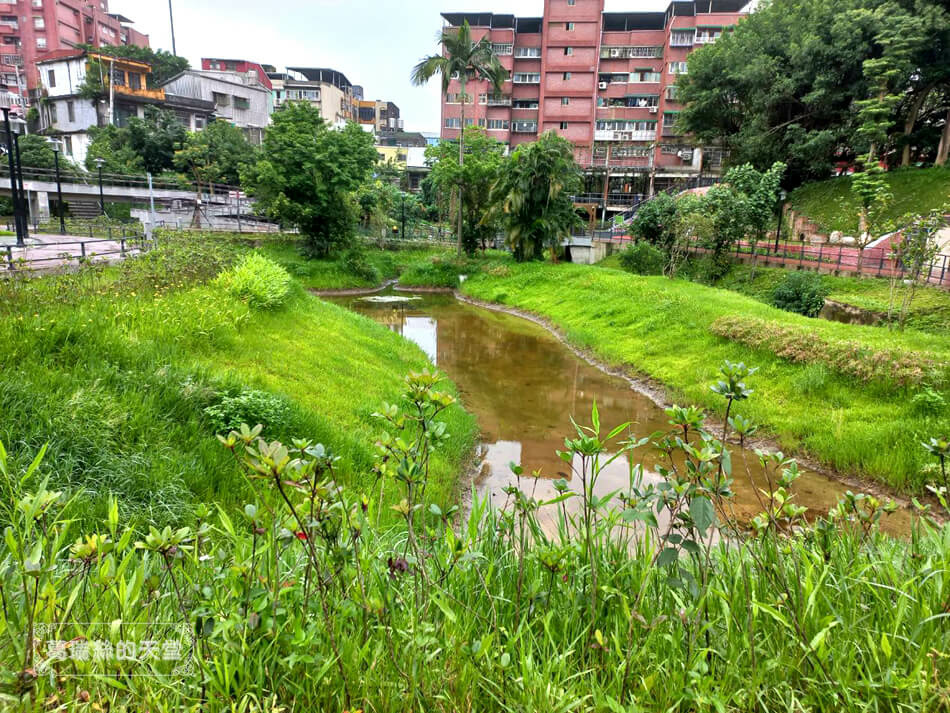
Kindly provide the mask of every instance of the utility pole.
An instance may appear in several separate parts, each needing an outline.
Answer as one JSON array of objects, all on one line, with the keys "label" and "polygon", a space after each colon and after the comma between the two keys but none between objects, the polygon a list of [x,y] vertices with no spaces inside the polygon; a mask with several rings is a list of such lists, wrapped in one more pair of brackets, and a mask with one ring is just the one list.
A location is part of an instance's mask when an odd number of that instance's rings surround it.
[{"label": "utility pole", "polygon": [[169,14],[171,34],[172,50],[172,54],[177,56],[176,44],[175,35],[173,13],[172,0],[169,0]]}]

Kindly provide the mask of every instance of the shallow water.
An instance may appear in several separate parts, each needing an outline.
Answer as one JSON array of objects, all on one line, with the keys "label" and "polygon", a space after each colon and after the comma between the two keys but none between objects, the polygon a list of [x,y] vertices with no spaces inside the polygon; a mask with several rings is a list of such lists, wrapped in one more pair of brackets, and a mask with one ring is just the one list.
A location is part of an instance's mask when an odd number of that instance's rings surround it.
[{"label": "shallow water", "polygon": [[[555,453],[564,447],[564,438],[574,434],[571,416],[581,425],[589,425],[592,404],[596,401],[604,434],[620,423],[631,421],[637,438],[670,428],[665,412],[646,396],[632,389],[627,381],[605,373],[576,356],[545,329],[526,320],[459,302],[450,295],[426,295],[421,299],[403,303],[370,302],[357,297],[337,298],[333,300],[388,326],[416,344],[457,384],[464,406],[477,417],[482,437],[480,455],[482,462],[476,482],[477,489],[499,503],[505,502],[504,488],[517,482],[508,465],[513,462],[522,466],[526,475],[540,469],[542,478],[521,477],[520,486],[538,497],[554,496],[553,480],[564,477],[575,491],[581,487],[567,465]],[[747,520],[761,510],[757,489],[768,486],[755,453],[732,446],[734,509],[739,520]],[[848,488],[822,474],[804,469],[794,488],[795,502],[808,508],[809,518],[825,514]],[[629,486],[630,468],[626,459],[618,459],[601,474],[596,490],[602,495]],[[650,480],[659,477],[649,472],[661,457],[647,445],[635,452],[635,463],[642,463]],[[908,531],[910,518],[905,510],[886,518],[883,529],[897,533]]]}]

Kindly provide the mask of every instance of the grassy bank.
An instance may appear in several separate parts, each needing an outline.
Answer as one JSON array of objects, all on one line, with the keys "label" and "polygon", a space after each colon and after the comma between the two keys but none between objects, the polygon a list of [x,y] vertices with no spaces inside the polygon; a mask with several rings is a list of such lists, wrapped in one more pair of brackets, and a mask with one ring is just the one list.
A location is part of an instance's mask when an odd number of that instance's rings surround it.
[{"label": "grassy bank", "polygon": [[[829,290],[827,299],[886,316],[890,302],[891,285],[888,280],[876,278],[860,278],[823,275],[822,280]],[[950,333],[950,291],[932,287],[920,287],[917,291],[908,313],[906,328],[941,334]],[[735,265],[723,279],[716,283],[716,287],[735,291],[752,297],[764,302],[769,302],[773,291],[790,271],[777,268],[757,268],[753,271],[750,265]],[[903,292],[898,291],[894,306],[895,314],[899,309]]]},{"label": "grassy bank", "polygon": [[[726,359],[755,365],[761,370],[748,380],[757,397],[739,410],[772,433],[787,450],[808,454],[835,468],[872,477],[909,492],[921,492],[933,469],[919,442],[950,429],[945,366],[936,375],[921,374],[910,386],[897,384],[905,375],[887,372],[882,365],[905,360],[913,367],[918,353],[938,362],[950,361],[950,334],[934,335],[909,331],[900,335],[877,328],[853,326],[808,319],[777,310],[745,296],[684,281],[655,277],[639,277],[616,271],[569,265],[513,265],[504,274],[480,275],[465,283],[463,290],[474,297],[529,310],[547,318],[564,331],[573,343],[589,348],[608,361],[661,381],[678,401],[714,408],[719,398],[708,389],[716,366]],[[719,320],[735,316],[751,322],[751,329],[788,329],[774,345],[752,348],[735,339],[717,336],[710,327]],[[840,359],[841,349],[831,347],[844,343],[856,345],[852,359]],[[868,376],[861,370],[870,365],[880,365],[882,372]]]},{"label": "grassy bank", "polygon": [[[83,516],[100,516],[109,493],[120,495],[126,515],[145,523],[181,522],[198,501],[240,502],[244,487],[228,454],[221,451],[214,435],[217,421],[230,416],[266,423],[265,436],[286,439],[291,433],[323,443],[340,456],[340,480],[365,486],[372,481],[373,436],[378,427],[371,414],[399,395],[405,374],[428,364],[423,352],[379,325],[310,296],[296,285],[284,305],[270,310],[252,308],[210,280],[241,253],[232,246],[170,241],[161,252],[116,268],[91,267],[79,274],[6,285],[0,334],[0,357],[5,365],[0,378],[0,438],[20,454],[50,444],[44,472],[55,486],[79,493]],[[448,417],[455,440],[436,455],[432,493],[447,502],[473,438],[474,422],[456,407]]]},{"label": "grassy bank", "polygon": [[[860,209],[860,201],[851,190],[851,177],[846,176],[808,184],[797,189],[791,193],[788,200],[791,207],[797,214],[806,216],[818,225],[820,230],[827,233],[838,230],[850,235],[857,235]],[[950,203],[950,169],[936,167],[923,169],[907,169],[891,171],[884,176],[894,199],[883,213],[884,221],[894,221],[909,213],[925,213]]]}]

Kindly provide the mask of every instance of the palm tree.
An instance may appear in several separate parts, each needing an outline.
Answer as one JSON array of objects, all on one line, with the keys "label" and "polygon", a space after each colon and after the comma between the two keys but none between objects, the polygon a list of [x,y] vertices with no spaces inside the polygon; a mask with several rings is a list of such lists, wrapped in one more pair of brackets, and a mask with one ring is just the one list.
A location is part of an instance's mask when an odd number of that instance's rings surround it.
[{"label": "palm tree", "polygon": [[[501,92],[503,82],[508,78],[508,73],[494,53],[491,43],[487,35],[477,42],[473,42],[469,23],[465,20],[460,28],[445,28],[440,38],[444,53],[425,57],[412,69],[411,82],[418,87],[425,84],[437,74],[441,75],[443,95],[447,94],[452,78],[459,79],[461,87],[461,112],[459,142],[459,166],[464,165],[464,142],[466,89],[468,81],[485,80],[490,82],[496,95]],[[458,189],[458,255],[462,253],[463,212],[462,207],[462,187],[461,182]]]}]

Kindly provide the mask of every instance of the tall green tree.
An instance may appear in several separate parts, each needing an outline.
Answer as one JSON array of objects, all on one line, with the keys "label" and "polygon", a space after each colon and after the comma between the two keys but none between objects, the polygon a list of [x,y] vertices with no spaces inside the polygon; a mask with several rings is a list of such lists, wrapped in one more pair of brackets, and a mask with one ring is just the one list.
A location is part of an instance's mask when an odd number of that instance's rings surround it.
[{"label": "tall green tree", "polygon": [[491,206],[486,219],[497,219],[506,231],[506,240],[517,261],[541,258],[546,248],[556,255],[562,239],[569,237],[573,228],[582,226],[583,222],[577,214],[571,196],[579,191],[582,184],[582,173],[574,158],[572,144],[552,131],[547,131],[535,142],[519,145],[505,164],[500,177],[491,191]]},{"label": "tall green tree", "polygon": [[931,77],[939,83],[943,74],[948,17],[944,4],[938,0],[774,0],[762,6],[715,43],[690,54],[688,73],[678,79],[679,95],[685,106],[679,117],[679,125],[705,142],[725,144],[735,164],[749,163],[763,171],[776,161],[788,162],[787,183],[791,185],[826,176],[837,160],[850,160],[868,153],[872,143],[879,156],[904,143],[902,113],[914,113],[914,94],[924,92],[923,77]]},{"label": "tall green tree", "polygon": [[[487,34],[478,41],[473,41],[470,25],[465,21],[460,28],[446,28],[440,38],[444,53],[423,58],[412,70],[411,80],[416,86],[428,83],[436,74],[440,75],[443,95],[447,94],[452,78],[458,78],[461,89],[461,109],[459,151],[459,165],[463,165],[465,157],[464,147],[465,143],[464,132],[466,127],[465,108],[467,98],[466,91],[468,82],[476,80],[488,80],[496,94],[501,92],[502,84],[508,77],[508,72],[501,64],[494,52],[490,38]],[[463,213],[459,210],[457,225],[458,254],[461,255],[463,247]],[[459,189],[459,204],[463,203],[462,193],[466,187],[460,184]]]},{"label": "tall green tree", "polygon": [[187,134],[180,149],[174,153],[174,163],[177,169],[192,178],[199,186],[214,183],[223,183],[229,185],[239,185],[242,171],[247,166],[256,162],[258,149],[249,143],[243,131],[224,120],[211,121],[202,131]]},{"label": "tall green tree", "polygon": [[[467,127],[464,131],[464,162],[460,162],[459,141],[443,141],[439,145],[427,147],[426,158],[432,165],[431,180],[443,195],[461,195],[461,202],[455,201],[453,207],[462,217],[463,250],[471,256],[479,246],[484,248],[496,229],[495,221],[483,219],[491,198],[491,188],[498,179],[505,161],[505,146],[479,127]],[[460,193],[457,189],[463,186],[465,190]]]},{"label": "tall green tree", "polygon": [[354,194],[363,182],[369,178],[378,157],[372,136],[353,123],[348,123],[343,130],[334,130],[321,118],[318,110],[307,103],[290,103],[276,113],[266,135],[259,160],[244,172],[243,181],[248,191],[271,216],[299,228],[305,237],[308,252],[318,256],[325,256],[351,241],[359,213]]}]

